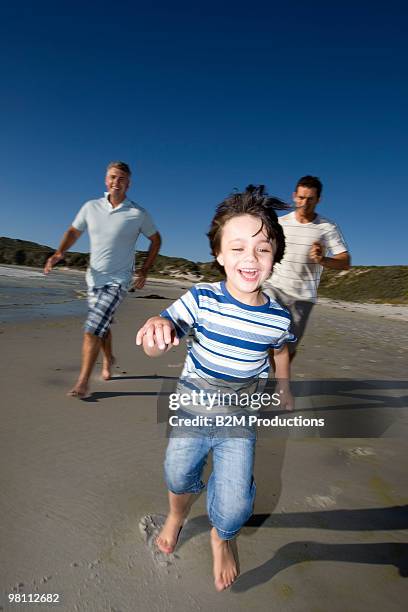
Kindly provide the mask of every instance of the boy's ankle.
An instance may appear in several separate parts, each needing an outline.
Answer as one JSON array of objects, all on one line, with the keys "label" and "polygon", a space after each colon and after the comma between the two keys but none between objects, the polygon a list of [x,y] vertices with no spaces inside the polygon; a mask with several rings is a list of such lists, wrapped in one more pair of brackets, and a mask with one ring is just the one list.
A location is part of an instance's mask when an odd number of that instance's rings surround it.
[{"label": "boy's ankle", "polygon": [[181,513],[170,511],[169,510],[168,517],[173,519],[176,520],[184,520],[184,519],[186,515],[185,513]]}]

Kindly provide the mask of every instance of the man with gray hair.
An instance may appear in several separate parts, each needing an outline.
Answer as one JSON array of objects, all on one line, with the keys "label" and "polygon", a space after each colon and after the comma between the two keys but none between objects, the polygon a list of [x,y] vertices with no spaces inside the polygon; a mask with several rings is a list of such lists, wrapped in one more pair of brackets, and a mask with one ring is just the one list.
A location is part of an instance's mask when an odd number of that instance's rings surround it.
[{"label": "man with gray hair", "polygon": [[143,265],[134,278],[134,288],[140,288],[144,286],[147,274],[159,251],[161,243],[161,238],[148,212],[142,207],[128,199],[126,193],[130,183],[131,170],[125,162],[115,161],[108,165],[105,179],[106,191],[104,197],[86,202],[76,216],[72,224],[65,233],[57,251],[47,260],[44,271],[47,275],[87,228],[90,241],[90,262],[86,276],[88,288],[88,316],[84,326],[81,369],[76,385],[69,391],[68,396],[84,399],[89,396],[89,379],[101,348],[103,353],[102,378],[109,381],[114,360],[112,349],[112,333],[110,329],[115,311],[124,297],[131,282],[134,265],[135,244],[140,232],[150,240],[150,247]]}]

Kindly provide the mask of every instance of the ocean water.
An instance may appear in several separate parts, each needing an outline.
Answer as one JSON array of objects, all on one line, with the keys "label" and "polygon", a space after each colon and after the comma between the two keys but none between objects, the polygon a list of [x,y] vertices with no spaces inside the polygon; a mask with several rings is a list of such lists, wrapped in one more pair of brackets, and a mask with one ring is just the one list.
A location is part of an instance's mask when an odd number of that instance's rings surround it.
[{"label": "ocean water", "polygon": [[41,269],[16,266],[8,266],[0,265],[0,323],[52,317],[77,316],[85,316],[87,310],[85,273],[77,271],[56,270],[45,276]]},{"label": "ocean water", "polygon": [[[85,317],[87,312],[87,290],[84,271],[54,269],[49,275],[44,275],[41,269],[18,266],[0,265],[0,323],[71,316]],[[128,299],[148,298],[152,299],[175,300],[192,284],[188,282],[172,281],[162,279],[151,279],[146,284],[144,288],[128,295]]]}]

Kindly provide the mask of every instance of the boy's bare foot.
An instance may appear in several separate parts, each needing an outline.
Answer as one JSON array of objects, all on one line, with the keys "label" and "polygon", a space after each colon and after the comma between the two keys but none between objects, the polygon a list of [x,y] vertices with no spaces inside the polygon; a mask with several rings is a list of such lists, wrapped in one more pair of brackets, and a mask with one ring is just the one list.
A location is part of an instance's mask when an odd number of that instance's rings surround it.
[{"label": "boy's bare foot", "polygon": [[89,397],[90,397],[88,386],[86,383],[77,383],[67,394],[67,396],[76,398],[81,399],[85,399]]},{"label": "boy's bare foot", "polygon": [[177,515],[173,515],[170,513],[167,517],[162,529],[156,539],[156,544],[160,551],[166,554],[170,554],[174,552],[183,525],[184,519],[182,516]]},{"label": "boy's bare foot", "polygon": [[211,533],[211,544],[213,556],[213,567],[215,587],[217,591],[223,591],[232,585],[238,575],[237,565],[231,546],[231,542],[220,538],[215,528],[212,528]]},{"label": "boy's bare foot", "polygon": [[111,379],[111,369],[114,364],[115,364],[116,360],[112,355],[110,362],[104,358],[102,368],[102,372],[101,376],[103,380],[107,381]]}]

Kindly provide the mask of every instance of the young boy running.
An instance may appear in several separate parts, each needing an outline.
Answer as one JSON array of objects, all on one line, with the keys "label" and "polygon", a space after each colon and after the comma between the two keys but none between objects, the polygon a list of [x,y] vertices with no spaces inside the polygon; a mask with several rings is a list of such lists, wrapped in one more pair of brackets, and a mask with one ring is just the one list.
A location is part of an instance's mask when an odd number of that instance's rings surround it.
[{"label": "young boy running", "polygon": [[[145,353],[152,358],[179,344],[180,339],[192,330],[193,336],[181,377],[187,387],[195,380],[202,389],[204,380],[207,389],[247,389],[267,379],[269,370],[268,350],[273,349],[282,407],[291,409],[293,400],[288,384],[290,370],[287,343],[296,339],[289,331],[291,321],[289,312],[261,292],[261,286],[271,273],[274,262],[280,262],[284,251],[284,237],[274,209],[284,207],[283,203],[267,194],[262,187],[248,186],[245,192],[233,194],[218,206],[208,234],[213,255],[225,272],[226,280],[214,283],[198,283],[159,316],[150,318],[137,333],[136,343],[143,346]],[[183,435],[171,435],[166,453],[165,472],[170,508],[166,521],[156,541],[158,548],[167,555],[174,551],[184,521],[191,504],[191,496],[200,492],[204,486],[200,477],[208,454],[213,452],[213,471],[208,482],[207,508],[211,526],[211,538],[215,587],[219,592],[231,586],[238,574],[231,543],[252,513],[255,494],[253,467],[256,435],[251,428],[242,428],[242,433],[218,435],[217,428],[211,425],[192,427]]]}]

